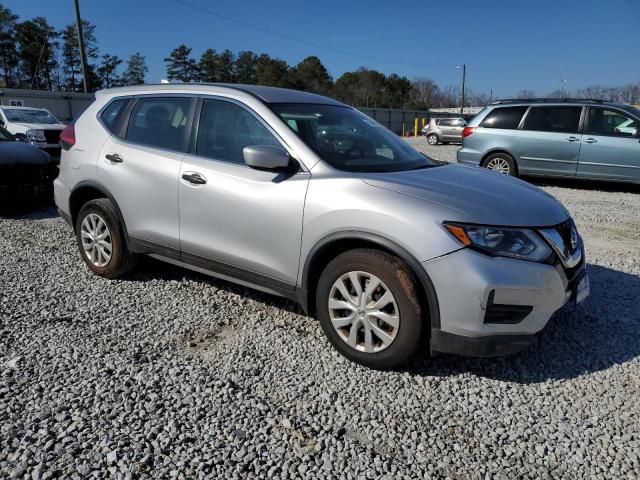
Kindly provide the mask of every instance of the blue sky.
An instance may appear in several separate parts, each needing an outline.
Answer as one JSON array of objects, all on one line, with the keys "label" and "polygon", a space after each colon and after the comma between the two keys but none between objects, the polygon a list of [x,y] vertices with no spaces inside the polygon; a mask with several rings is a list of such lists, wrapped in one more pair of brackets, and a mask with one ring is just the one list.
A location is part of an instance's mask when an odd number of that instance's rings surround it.
[{"label": "blue sky", "polygon": [[[523,89],[531,89],[543,94],[560,87],[561,79],[567,79],[567,88],[573,89],[598,83],[612,86],[640,82],[640,0],[498,0],[488,1],[472,0],[405,2],[392,1],[330,0],[310,2],[285,0],[217,2],[209,0],[183,0],[202,8],[283,34],[335,49],[348,51],[382,60],[367,59],[293,41],[242,26],[182,5],[173,0],[80,0],[82,16],[95,25],[101,51],[125,57],[138,50],[146,57],[149,68],[148,81],[156,82],[165,76],[164,57],[181,42],[191,46],[196,59],[207,48],[265,52],[294,64],[309,55],[318,55],[335,79],[344,72],[362,66],[413,78],[419,76],[432,77],[439,85],[460,84],[460,72],[454,66],[467,63],[467,85],[476,92],[494,90],[494,97],[512,95]],[[74,20],[73,0],[0,0],[24,20],[41,14],[59,28]]]}]

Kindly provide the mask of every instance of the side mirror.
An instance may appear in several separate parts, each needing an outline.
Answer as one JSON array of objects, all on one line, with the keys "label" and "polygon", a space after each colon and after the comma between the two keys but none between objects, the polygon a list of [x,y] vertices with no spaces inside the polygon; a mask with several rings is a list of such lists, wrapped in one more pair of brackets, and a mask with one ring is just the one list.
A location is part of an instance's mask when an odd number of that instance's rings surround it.
[{"label": "side mirror", "polygon": [[243,155],[245,163],[249,167],[261,170],[271,170],[284,169],[288,167],[290,163],[290,158],[288,153],[281,148],[267,145],[255,145],[253,146],[248,146],[243,148]]},{"label": "side mirror", "polygon": [[18,141],[25,142],[27,141],[27,137],[26,134],[22,133],[16,133],[14,136],[15,140]]}]

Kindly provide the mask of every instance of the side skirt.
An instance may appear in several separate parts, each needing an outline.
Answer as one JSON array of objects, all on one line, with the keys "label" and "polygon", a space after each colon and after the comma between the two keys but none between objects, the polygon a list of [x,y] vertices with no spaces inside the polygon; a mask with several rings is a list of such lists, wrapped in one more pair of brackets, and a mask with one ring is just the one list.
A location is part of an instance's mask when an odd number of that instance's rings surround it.
[{"label": "side skirt", "polygon": [[306,298],[305,291],[292,284],[248,270],[220,262],[204,257],[186,252],[181,252],[176,249],[145,240],[129,236],[129,247],[132,252],[149,256],[176,266],[184,268],[270,294],[286,298],[300,304],[306,312]]}]

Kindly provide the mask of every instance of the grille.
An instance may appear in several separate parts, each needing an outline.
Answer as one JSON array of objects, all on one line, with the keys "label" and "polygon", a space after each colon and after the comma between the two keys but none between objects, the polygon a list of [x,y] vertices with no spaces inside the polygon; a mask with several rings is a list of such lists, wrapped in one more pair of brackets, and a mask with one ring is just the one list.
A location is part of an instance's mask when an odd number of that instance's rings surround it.
[{"label": "grille", "polygon": [[47,143],[50,144],[57,144],[59,141],[59,139],[61,132],[60,130],[44,130],[44,135]]}]

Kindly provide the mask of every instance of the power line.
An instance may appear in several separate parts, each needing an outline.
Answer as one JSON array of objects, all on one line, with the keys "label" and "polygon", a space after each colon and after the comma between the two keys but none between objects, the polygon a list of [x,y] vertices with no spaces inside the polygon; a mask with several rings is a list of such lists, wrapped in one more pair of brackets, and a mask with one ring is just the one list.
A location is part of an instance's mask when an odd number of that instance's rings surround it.
[{"label": "power line", "polygon": [[222,19],[265,33],[292,41],[341,54],[379,62],[423,68],[451,68],[451,65],[428,65],[405,62],[397,61],[371,56],[361,54],[324,45],[298,38],[239,20],[190,3],[183,0],[171,0],[174,2],[188,8]]}]

